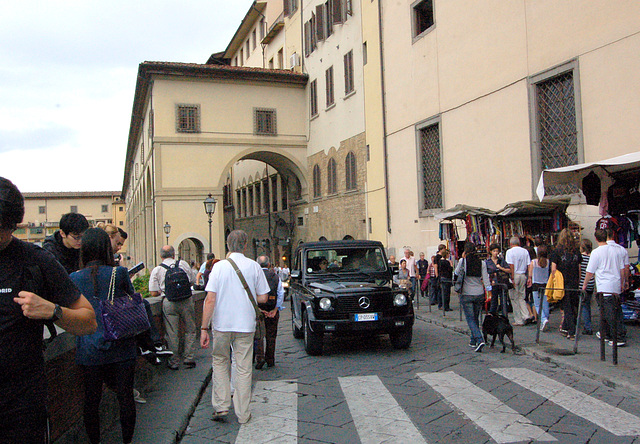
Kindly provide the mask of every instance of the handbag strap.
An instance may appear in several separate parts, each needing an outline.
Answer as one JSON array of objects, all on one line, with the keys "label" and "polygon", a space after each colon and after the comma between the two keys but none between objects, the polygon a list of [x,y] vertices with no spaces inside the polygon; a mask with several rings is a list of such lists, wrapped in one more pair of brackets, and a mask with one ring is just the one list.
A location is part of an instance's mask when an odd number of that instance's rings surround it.
[{"label": "handbag strap", "polygon": [[230,263],[234,269],[240,280],[248,296],[248,297],[252,304],[256,313],[256,319],[259,319],[261,312],[257,305],[255,300],[242,273],[235,262],[230,258],[226,258]]},{"label": "handbag strap", "polygon": [[110,281],[109,290],[107,298],[108,301],[113,302],[115,295],[116,278],[117,268],[113,267]]}]

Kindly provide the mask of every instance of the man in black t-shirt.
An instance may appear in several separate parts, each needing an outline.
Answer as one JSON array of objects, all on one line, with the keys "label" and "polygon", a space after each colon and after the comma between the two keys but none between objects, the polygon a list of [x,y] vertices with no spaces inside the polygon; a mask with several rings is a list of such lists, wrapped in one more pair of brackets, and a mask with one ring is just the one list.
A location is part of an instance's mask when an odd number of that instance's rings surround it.
[{"label": "man in black t-shirt", "polygon": [[60,227],[53,235],[46,237],[43,243],[43,248],[53,254],[58,261],[66,270],[68,274],[79,270],[81,239],[84,232],[89,228],[89,224],[84,215],[77,213],[68,213],[63,215],[59,223]]},{"label": "man in black t-shirt", "polygon": [[96,329],[95,313],[89,303],[70,280],[66,271],[50,253],[35,245],[18,240],[11,235],[24,216],[24,199],[16,187],[7,179],[0,177],[0,443],[44,443],[47,416],[46,409],[46,382],[42,349],[43,327],[45,320],[53,321],[60,327],[73,334],[82,335],[93,333]]}]

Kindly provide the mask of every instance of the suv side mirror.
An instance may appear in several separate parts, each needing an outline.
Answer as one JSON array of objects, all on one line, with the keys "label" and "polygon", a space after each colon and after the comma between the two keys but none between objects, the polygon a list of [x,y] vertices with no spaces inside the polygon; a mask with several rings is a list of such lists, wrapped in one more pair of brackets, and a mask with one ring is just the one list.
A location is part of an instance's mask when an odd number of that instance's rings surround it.
[{"label": "suv side mirror", "polygon": [[292,270],[290,274],[290,277],[293,278],[299,278],[300,276],[300,271],[298,270]]}]

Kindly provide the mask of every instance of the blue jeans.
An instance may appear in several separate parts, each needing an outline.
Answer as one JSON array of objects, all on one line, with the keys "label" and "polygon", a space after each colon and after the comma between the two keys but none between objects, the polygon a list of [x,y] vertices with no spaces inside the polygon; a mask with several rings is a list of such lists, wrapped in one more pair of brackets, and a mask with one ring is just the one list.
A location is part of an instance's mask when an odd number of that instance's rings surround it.
[{"label": "blue jeans", "polygon": [[[541,299],[540,291],[532,291],[534,302],[535,309],[539,316],[539,321],[544,323],[544,322],[548,321],[549,315],[549,310],[550,310],[548,301],[546,295],[543,294]],[[540,301],[542,298],[542,313],[540,310]],[[590,320],[589,323],[590,326]],[[589,317],[590,319],[590,314]]]},{"label": "blue jeans", "polygon": [[431,277],[429,280],[429,285],[428,287],[430,303],[432,305],[436,303],[440,306],[442,305],[440,294],[440,286],[436,277]]},{"label": "blue jeans", "polygon": [[485,298],[485,294],[479,295],[460,295],[460,303],[463,309],[467,323],[471,333],[471,342],[477,344],[484,342],[484,340],[479,325],[479,317]]}]

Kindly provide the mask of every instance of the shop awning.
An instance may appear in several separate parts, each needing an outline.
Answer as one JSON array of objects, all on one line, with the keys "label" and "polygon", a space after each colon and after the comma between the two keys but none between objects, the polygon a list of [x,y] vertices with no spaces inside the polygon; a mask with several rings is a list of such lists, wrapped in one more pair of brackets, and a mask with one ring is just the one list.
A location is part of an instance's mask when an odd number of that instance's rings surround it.
[{"label": "shop awning", "polygon": [[528,201],[521,201],[508,204],[502,209],[497,212],[497,216],[503,217],[508,216],[532,216],[550,214],[557,211],[564,212],[570,203],[571,199],[567,197],[561,198],[547,198],[547,200],[540,202],[534,200]]},{"label": "shop awning", "polygon": [[623,173],[635,169],[640,169],[640,151],[596,162],[586,163],[564,167],[546,170],[542,171],[536,191],[538,197],[541,202],[545,195],[545,186],[565,184],[573,184],[580,185],[583,178],[593,170],[600,178],[607,175],[612,177],[618,173]]},{"label": "shop awning", "polygon": [[496,212],[485,208],[475,207],[463,204],[459,204],[451,208],[435,214],[433,215],[435,219],[446,220],[461,219],[465,219],[467,215],[484,216],[494,217],[496,214]]}]

